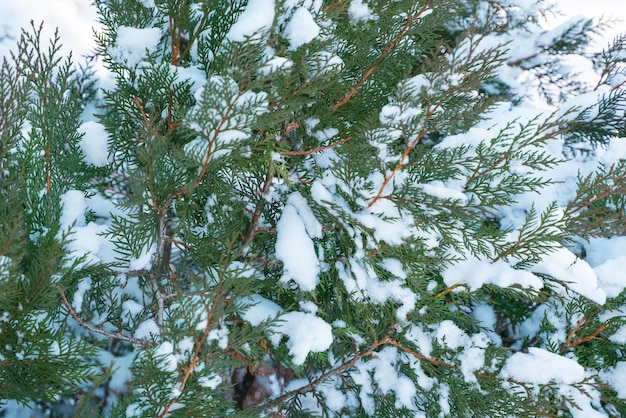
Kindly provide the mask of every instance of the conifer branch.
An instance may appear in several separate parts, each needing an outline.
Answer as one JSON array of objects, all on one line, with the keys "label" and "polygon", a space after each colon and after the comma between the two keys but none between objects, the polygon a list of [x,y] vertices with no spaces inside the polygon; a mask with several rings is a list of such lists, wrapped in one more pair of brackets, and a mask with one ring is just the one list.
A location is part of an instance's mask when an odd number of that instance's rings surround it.
[{"label": "conifer branch", "polygon": [[432,0],[427,0],[425,3],[415,15],[408,17],[406,22],[396,36],[391,42],[383,51],[374,63],[362,76],[352,89],[338,102],[333,105],[330,109],[331,113],[349,102],[359,89],[375,71],[386,57],[388,56],[398,43],[406,34],[414,22],[421,17],[428,9]]},{"label": "conifer branch", "polygon": [[616,190],[614,190],[624,186],[621,184],[616,184],[606,188],[601,192],[584,202],[579,204],[572,207],[567,210],[566,215],[571,216],[587,208],[597,202],[603,199],[615,194]]},{"label": "conifer branch", "polygon": [[46,146],[45,147],[45,165],[46,185],[46,189],[49,193],[51,190],[51,165],[50,146],[48,145]]},{"label": "conifer branch", "polygon": [[428,128],[427,125],[434,114],[440,107],[442,103],[438,103],[430,107],[423,121],[423,127],[411,142],[406,147],[398,162],[391,173],[386,175],[384,180],[378,191],[376,196],[367,204],[368,208],[375,204],[379,200],[384,197],[383,192],[389,183],[402,169],[405,165],[405,161],[407,160],[410,153],[424,136],[425,135],[437,129],[434,127]]},{"label": "conifer branch", "polygon": [[[267,172],[264,180],[263,187],[260,192],[261,199],[257,203],[253,214],[252,215],[251,222],[246,232],[242,241],[242,247],[247,247],[259,231],[258,225],[264,206],[265,208],[266,201],[263,197],[269,194],[273,180],[276,175],[276,170],[274,167],[270,167]],[[293,122],[283,121],[281,127],[279,142],[283,142],[287,139],[288,134],[299,127],[298,122]]]},{"label": "conifer branch", "polygon": [[99,334],[104,336],[111,340],[122,340],[130,343],[148,347],[152,347],[153,343],[147,340],[137,338],[125,335],[121,333],[114,333],[103,330],[101,327],[95,327],[82,319],[73,309],[65,296],[64,291],[59,289],[62,304],[63,304],[68,311],[69,315],[82,327],[91,332]]},{"label": "conifer branch", "polygon": [[[175,190],[170,197],[168,201],[179,196],[186,194],[197,187],[201,183],[208,168],[209,163],[213,154],[213,149],[218,137],[222,132],[230,117],[236,103],[244,93],[244,88],[242,84],[236,96],[231,100],[218,125],[215,129],[209,141],[207,151],[204,157],[200,171],[196,178],[192,184],[182,189]],[[247,82],[250,79],[251,75],[249,73]]]},{"label": "conifer branch", "polygon": [[[379,340],[375,340],[368,348],[355,354],[351,359],[344,362],[338,366],[324,373],[304,386],[286,393],[264,404],[262,409],[269,409],[283,404],[287,399],[307,393],[314,390],[323,382],[336,375],[340,375],[345,370],[355,366],[358,361],[366,357],[374,356],[377,348],[386,345],[391,345],[421,361],[452,370],[459,371],[460,367],[456,365],[442,361],[438,359],[426,356],[400,343],[389,335],[387,335]],[[494,381],[504,381],[524,387],[527,387],[526,383],[513,379],[501,377],[476,371],[471,372],[477,377]]]},{"label": "conifer branch", "polygon": [[256,235],[259,230],[258,225],[263,209],[265,206],[266,202],[263,197],[268,195],[276,172],[274,168],[270,167],[266,175],[261,193],[261,198],[259,202],[257,202],[254,212],[252,216],[250,224],[246,232],[242,241],[242,245],[245,249],[252,241]]},{"label": "conifer branch", "polygon": [[455,289],[459,287],[465,287],[465,285],[463,284],[458,283],[449,287],[438,293],[435,297],[435,299],[438,299],[444,296],[449,293]]},{"label": "conifer branch", "polygon": [[585,325],[588,321],[588,317],[583,316],[572,329],[568,334],[565,342],[561,345],[560,349],[561,353],[577,346],[586,342],[600,338],[598,335],[607,329],[609,325],[606,323],[600,326],[594,331],[590,334],[585,335],[584,332],[577,338],[575,338],[576,333],[581,329],[584,331]]},{"label": "conifer branch", "polygon": [[338,366],[324,373],[304,386],[300,388],[287,392],[264,405],[264,409],[268,409],[283,404],[286,400],[313,390],[323,382],[336,375],[340,375],[343,370],[354,366],[359,360],[372,355],[377,348],[389,342],[389,336],[385,336],[383,339],[374,341],[368,348],[355,354],[351,359],[344,362]]},{"label": "conifer branch", "polygon": [[[221,275],[214,296],[210,306],[207,310],[207,317],[205,326],[201,337],[195,342],[193,355],[184,372],[178,388],[179,393],[182,393],[189,378],[200,360],[200,352],[206,341],[213,326],[214,311],[219,302],[219,299],[223,297],[223,283],[224,279]],[[177,398],[174,398],[166,405],[164,409],[158,417],[163,418],[167,415],[172,406],[177,402]]]}]

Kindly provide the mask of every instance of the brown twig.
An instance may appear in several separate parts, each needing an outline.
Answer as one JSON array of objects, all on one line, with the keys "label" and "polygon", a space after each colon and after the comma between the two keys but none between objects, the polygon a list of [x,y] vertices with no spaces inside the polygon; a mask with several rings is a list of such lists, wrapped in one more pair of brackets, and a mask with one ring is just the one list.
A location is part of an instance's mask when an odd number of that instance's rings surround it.
[{"label": "brown twig", "polygon": [[346,0],[338,0],[338,1],[329,5],[324,8],[324,12],[327,13],[333,9],[334,9],[345,3]]},{"label": "brown twig", "polygon": [[413,16],[409,16],[406,22],[394,39],[391,42],[383,51],[374,63],[362,76],[350,91],[338,102],[333,105],[330,109],[332,112],[349,102],[359,89],[367,80],[383,61],[391,52],[408,31],[412,24],[426,12],[432,0],[427,0],[418,12]]},{"label": "brown twig", "polygon": [[435,299],[438,299],[450,292],[459,287],[463,287],[466,285],[458,283],[449,287],[438,293],[435,297]]},{"label": "brown twig", "polygon": [[372,355],[377,348],[389,342],[390,337],[387,336],[380,340],[375,340],[366,350],[356,353],[354,357],[335,368],[325,373],[313,380],[308,384],[302,387],[286,393],[277,398],[276,398],[264,405],[265,408],[270,408],[274,406],[281,405],[285,400],[308,392],[316,388],[320,384],[335,375],[339,375],[342,371],[355,365],[360,359]]},{"label": "brown twig", "polygon": [[[386,345],[391,345],[423,362],[427,362],[433,365],[456,371],[460,370],[459,366],[452,364],[430,357],[423,355],[393,339],[390,334],[379,340],[376,340],[366,349],[355,354],[351,359],[344,362],[338,366],[316,378],[303,387],[290,391],[264,404],[264,410],[281,405],[288,399],[312,391],[322,383],[333,376],[340,375],[344,370],[355,366],[358,361],[366,357],[375,356],[375,350],[380,347]],[[504,381],[523,386],[527,384],[513,379],[496,376],[476,371],[471,372],[475,377],[496,381]]]},{"label": "brown twig", "polygon": [[116,339],[126,341],[131,343],[149,347],[153,346],[152,342],[145,340],[125,335],[121,333],[116,333],[108,332],[104,330],[100,327],[95,327],[90,324],[82,319],[78,315],[71,306],[68,301],[64,293],[64,291],[60,290],[60,295],[62,304],[63,304],[72,318],[82,327],[86,329],[91,332],[103,335],[110,339]]},{"label": "brown twig", "polygon": [[424,119],[423,126],[419,133],[415,137],[406,147],[399,161],[392,172],[386,176],[376,196],[371,200],[367,206],[369,208],[375,203],[383,197],[383,193],[390,181],[394,178],[397,173],[401,171],[405,164],[405,162],[411,152],[419,142],[423,136],[435,129],[434,127],[428,129],[426,126],[433,115],[439,108],[441,104],[438,103],[430,107]]},{"label": "brown twig", "polygon": [[610,186],[597,195],[591,198],[584,203],[572,208],[565,213],[570,216],[590,206],[596,202],[605,198],[611,196],[615,193],[614,189],[618,189],[622,185],[618,183],[612,187]]},{"label": "brown twig", "polygon": [[[213,314],[218,303],[218,299],[222,297],[223,279],[221,277],[216,289],[215,295],[210,306],[207,310],[207,317],[202,336],[196,341],[194,349],[193,357],[185,369],[184,373],[178,388],[179,393],[182,393],[188,380],[200,359],[200,352],[208,337],[210,331],[213,325]],[[170,401],[165,407],[162,413],[157,417],[162,418],[166,416],[173,405],[177,402],[177,398]]]},{"label": "brown twig", "polygon": [[597,336],[608,328],[608,324],[603,324],[590,334],[585,335],[584,330],[578,338],[575,338],[575,334],[587,323],[588,317],[583,316],[572,329],[569,333],[565,341],[560,348],[562,352],[575,347],[586,342],[600,338]]},{"label": "brown twig", "polygon": [[288,151],[284,151],[280,152],[281,155],[292,156],[305,155],[309,155],[329,149],[330,149],[347,142],[353,138],[350,136],[348,136],[325,146],[322,146],[306,150]]}]

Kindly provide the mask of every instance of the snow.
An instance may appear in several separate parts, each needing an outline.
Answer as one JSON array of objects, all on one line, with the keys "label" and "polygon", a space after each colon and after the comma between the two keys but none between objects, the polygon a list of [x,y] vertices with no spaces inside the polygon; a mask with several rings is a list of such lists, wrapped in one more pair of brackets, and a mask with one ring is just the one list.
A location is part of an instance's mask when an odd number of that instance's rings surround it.
[{"label": "snow", "polygon": [[279,322],[273,327],[276,333],[270,337],[273,344],[278,345],[283,334],[290,338],[286,343],[295,365],[302,365],[310,352],[322,352],[328,349],[333,341],[332,326],[313,314],[295,311],[284,314],[279,317]]},{"label": "snow", "polygon": [[398,355],[397,349],[390,347],[386,347],[377,353],[376,358],[371,361],[367,362],[367,366],[374,370],[374,378],[376,382],[380,382],[377,388],[385,394],[394,392],[396,396],[395,406],[398,408],[406,407],[411,408],[413,405],[413,399],[417,392],[414,383],[406,376],[397,372],[395,364]]},{"label": "snow", "polygon": [[398,301],[401,305],[396,311],[396,317],[399,321],[403,322],[407,321],[408,314],[414,310],[416,305],[417,299],[416,295],[409,289],[405,285],[404,280],[388,280],[382,281],[370,275],[367,279],[365,286],[362,289],[369,297],[372,302],[382,304],[390,300]]},{"label": "snow", "polygon": [[514,354],[506,361],[505,365],[500,374],[501,377],[523,382],[535,384],[547,384],[553,382],[559,384],[574,384],[583,380],[585,376],[585,371],[583,367],[573,360],[537,347],[529,347],[528,353],[518,352]]},{"label": "snow", "polygon": [[364,3],[363,0],[353,0],[350,4],[348,9],[348,13],[353,23],[363,22],[364,21],[373,20],[377,18],[367,4]]},{"label": "snow", "polygon": [[84,226],[85,222],[85,211],[87,207],[84,193],[78,190],[69,190],[61,196],[62,212],[60,222],[62,230],[67,230],[74,225]]},{"label": "snow", "polygon": [[290,44],[289,49],[294,50],[310,42],[318,36],[320,32],[320,28],[315,21],[309,10],[304,7],[299,7],[293,14],[292,18],[287,24],[284,31],[284,36],[289,40]]},{"label": "snow", "polygon": [[518,285],[524,288],[540,289],[544,286],[541,279],[530,272],[513,268],[510,264],[502,260],[494,262],[470,256],[465,260],[454,264],[444,270],[442,274],[445,284],[449,287],[461,285],[467,286],[472,291],[478,289],[486,284],[494,284],[501,287],[509,287],[514,285]]},{"label": "snow", "polygon": [[161,369],[167,371],[172,372],[176,371],[177,367],[177,359],[174,353],[174,347],[171,342],[165,341],[156,348],[154,353],[156,357],[161,357],[160,361],[160,365]]},{"label": "snow", "polygon": [[101,26],[97,23],[97,11],[92,3],[81,0],[65,0],[61,2],[50,2],[38,0],[22,0],[20,1],[3,1],[1,5],[0,22],[0,58],[7,56],[10,49],[14,49],[14,41],[20,38],[21,28],[29,30],[31,19],[38,28],[40,23],[44,21],[44,27],[42,33],[42,40],[47,48],[47,40],[52,38],[57,27],[62,45],[60,53],[65,56],[72,52],[76,60],[91,53],[95,47],[95,41],[91,34]]},{"label": "snow", "polygon": [[312,238],[322,238],[322,226],[317,219],[305,198],[298,192],[293,192],[287,200],[287,205],[293,206],[296,210],[305,227],[307,234]]},{"label": "snow", "polygon": [[90,164],[97,167],[102,167],[109,163],[111,159],[108,154],[107,140],[108,136],[103,125],[97,122],[89,121],[81,125],[78,131],[84,135],[80,141],[79,145],[85,157],[85,161]]},{"label": "snow", "polygon": [[276,56],[274,56],[266,62],[258,70],[260,74],[264,75],[268,75],[275,72],[289,69],[293,66],[293,62],[287,58]]},{"label": "snow", "polygon": [[90,289],[91,285],[91,278],[86,278],[85,280],[81,281],[78,285],[77,291],[74,294],[72,305],[76,313],[80,313],[82,311],[82,307],[84,299],[85,292]]},{"label": "snow", "polygon": [[464,346],[468,343],[469,339],[468,335],[455,324],[449,320],[444,320],[439,324],[436,335],[436,338],[439,343],[440,344],[454,350]]},{"label": "snow", "polygon": [[110,55],[115,59],[117,63],[132,68],[137,67],[146,57],[148,52],[153,52],[156,48],[161,38],[161,30],[158,28],[138,28],[122,26],[117,29],[117,36],[115,44],[109,50]]},{"label": "snow", "polygon": [[617,392],[617,396],[622,399],[626,399],[626,361],[619,361],[614,367],[606,371],[602,371],[600,374],[601,379],[608,384]]},{"label": "snow", "polygon": [[264,321],[271,320],[277,317],[282,312],[282,308],[275,303],[257,294],[253,294],[238,300],[238,306],[247,306],[244,310],[240,312],[241,317],[252,325],[257,326]]},{"label": "snow", "polygon": [[198,377],[198,382],[202,387],[206,387],[211,389],[215,389],[222,383],[223,379],[218,375],[214,374],[215,375],[207,376],[203,376],[199,378]]},{"label": "snow", "polygon": [[298,213],[297,209],[292,205],[287,205],[284,210],[276,226],[277,230],[276,253],[276,257],[283,263],[284,272],[280,282],[286,283],[292,280],[304,291],[310,291],[314,290],[319,281],[320,264],[316,254],[312,239],[308,234],[302,218]]},{"label": "snow", "polygon": [[226,36],[228,40],[236,42],[242,42],[247,38],[252,36],[256,33],[269,30],[274,20],[274,14],[275,4],[274,0],[249,0],[243,12],[235,23],[231,28]]},{"label": "snow", "polygon": [[415,229],[411,224],[410,217],[403,216],[398,209],[392,202],[382,198],[370,207],[355,215],[359,222],[374,231],[374,235],[377,240],[386,242],[391,245],[398,245],[411,236]]},{"label": "snow", "polygon": [[287,346],[295,364],[303,364],[309,352],[322,352],[329,348],[333,340],[332,326],[315,315],[317,308],[312,302],[301,302],[301,309],[305,312],[295,311],[282,314],[282,308],[275,303],[257,294],[254,294],[238,300],[238,305],[243,308],[239,311],[242,318],[253,326],[257,326],[264,321],[275,320],[269,338],[275,346],[280,343],[283,335],[288,337]]},{"label": "snow", "polygon": [[626,270],[626,256],[622,256],[617,258],[609,260],[594,269],[597,276],[600,288],[605,292],[607,297],[612,298],[619,296],[619,294],[623,292],[626,287],[626,281],[624,277],[624,273]]},{"label": "snow", "polygon": [[151,318],[144,321],[137,327],[133,336],[139,339],[149,339],[160,336],[161,332],[160,328],[156,322]]},{"label": "snow", "polygon": [[560,249],[544,256],[543,260],[532,268],[534,272],[546,274],[551,276],[558,280],[563,281],[568,288],[593,301],[599,304],[603,304],[606,300],[606,293],[598,285],[598,280],[595,272],[586,261],[579,258],[568,249],[561,247]]},{"label": "snow", "polygon": [[136,258],[130,260],[129,265],[130,270],[138,270],[149,269],[153,259],[153,257],[156,252],[156,244],[154,244],[149,248],[144,248],[141,254]]}]

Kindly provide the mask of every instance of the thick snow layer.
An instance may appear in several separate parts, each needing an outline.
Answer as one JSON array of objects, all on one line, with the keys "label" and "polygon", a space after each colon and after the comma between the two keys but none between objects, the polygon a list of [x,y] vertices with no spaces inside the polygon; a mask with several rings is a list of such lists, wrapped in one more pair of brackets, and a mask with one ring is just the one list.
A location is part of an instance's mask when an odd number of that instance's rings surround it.
[{"label": "thick snow layer", "polygon": [[539,384],[547,384],[551,382],[569,384],[574,384],[584,379],[585,373],[584,368],[575,361],[540,348],[534,347],[529,347],[528,353],[518,352],[512,355],[506,362],[504,367],[501,372],[501,377],[528,383]]},{"label": "thick snow layer", "polygon": [[478,289],[486,284],[494,284],[501,287],[509,287],[513,285],[518,285],[524,288],[540,289],[544,286],[541,279],[530,272],[523,270],[515,269],[508,263],[502,260],[494,262],[469,256],[468,259],[452,265],[445,270],[442,274],[445,284],[449,287],[457,285],[466,285],[472,291]]},{"label": "thick snow layer", "polygon": [[275,319],[282,311],[282,308],[275,303],[257,294],[253,294],[238,301],[239,305],[245,305],[246,309],[240,312],[241,317],[255,327],[264,321]]},{"label": "thick snow layer", "polygon": [[105,166],[110,160],[108,153],[107,142],[108,136],[103,125],[93,121],[88,121],[80,126],[79,131],[84,135],[79,144],[85,157],[85,161],[90,164],[99,167]]},{"label": "thick snow layer", "polygon": [[294,12],[292,17],[285,27],[284,34],[290,43],[290,49],[296,49],[305,44],[310,42],[318,36],[320,32],[320,28],[315,21],[309,10],[304,7],[300,7]]},{"label": "thick snow layer", "polygon": [[140,339],[148,339],[159,336],[161,332],[159,327],[153,319],[148,319],[143,322],[136,328],[134,336]]},{"label": "thick snow layer", "polygon": [[626,399],[626,362],[620,360],[615,367],[607,371],[600,372],[600,377],[613,388],[617,392],[617,396],[622,399]]},{"label": "thick snow layer", "polygon": [[282,335],[288,336],[287,346],[295,364],[300,365],[304,363],[309,352],[321,352],[327,350],[333,342],[332,326],[313,314],[295,311],[284,314],[279,317],[280,322],[273,328],[276,333],[270,337],[275,346],[280,342]]},{"label": "thick snow layer", "polygon": [[609,260],[594,269],[597,276],[600,288],[606,293],[607,297],[612,298],[616,297],[626,289],[626,280],[624,273],[626,270],[626,256],[621,256],[621,257]]},{"label": "thick snow layer", "polygon": [[117,30],[117,36],[115,44],[110,48],[109,52],[114,59],[119,63],[132,68],[140,64],[145,58],[147,53],[155,50],[161,38],[161,30],[158,28],[138,28],[121,26]]},{"label": "thick snow layer", "polygon": [[83,192],[76,190],[69,190],[61,196],[62,209],[62,213],[60,221],[62,230],[66,230],[75,225],[80,226],[84,226],[85,222],[86,200]]},{"label": "thick snow layer", "polygon": [[595,272],[586,261],[579,258],[566,248],[562,247],[560,249],[545,256],[542,261],[532,268],[534,272],[547,274],[560,281],[563,281],[568,288],[589,299],[602,305],[606,300],[606,292],[598,286],[598,280]]},{"label": "thick snow layer", "polygon": [[276,257],[283,262],[284,268],[284,272],[281,282],[287,282],[292,279],[303,291],[312,291],[317,285],[319,280],[320,264],[316,254],[313,242],[311,238],[308,234],[303,219],[293,205],[287,205],[284,210],[276,226],[277,230]]},{"label": "thick snow layer", "polygon": [[239,17],[226,36],[227,39],[237,42],[242,42],[248,37],[253,36],[255,33],[267,30],[271,27],[274,20],[275,10],[275,4],[274,0],[249,0],[243,12]]}]

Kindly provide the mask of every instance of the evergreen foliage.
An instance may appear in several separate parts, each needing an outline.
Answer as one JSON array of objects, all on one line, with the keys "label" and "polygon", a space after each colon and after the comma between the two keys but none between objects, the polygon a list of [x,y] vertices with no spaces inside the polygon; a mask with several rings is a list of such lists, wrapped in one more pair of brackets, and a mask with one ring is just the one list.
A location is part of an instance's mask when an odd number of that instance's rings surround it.
[{"label": "evergreen foliage", "polygon": [[[501,417],[518,416],[623,416],[626,406],[618,370],[626,371],[625,284],[599,280],[583,254],[595,239],[615,239],[626,234],[626,156],[599,158],[625,132],[624,35],[599,53],[589,52],[590,39],[607,24],[579,18],[549,32],[538,26],[549,4],[493,0],[325,0],[190,1],[176,0],[99,0],[98,57],[108,69],[108,79],[59,56],[60,39],[42,40],[38,26],[25,30],[14,55],[5,58],[0,71],[0,387],[5,412],[30,409],[47,416],[236,417],[252,416]],[[587,61],[596,73],[592,83],[567,69],[573,58]],[[106,155],[94,151],[93,143],[106,143]]]}]

